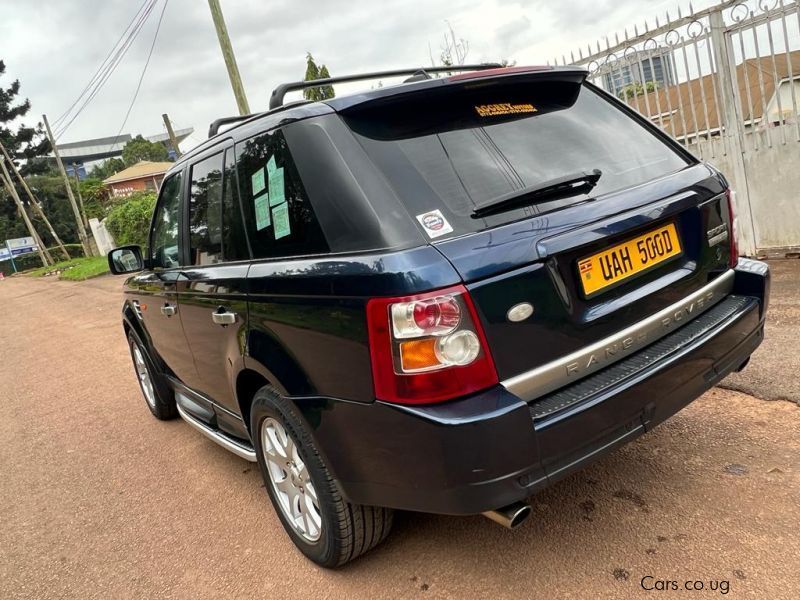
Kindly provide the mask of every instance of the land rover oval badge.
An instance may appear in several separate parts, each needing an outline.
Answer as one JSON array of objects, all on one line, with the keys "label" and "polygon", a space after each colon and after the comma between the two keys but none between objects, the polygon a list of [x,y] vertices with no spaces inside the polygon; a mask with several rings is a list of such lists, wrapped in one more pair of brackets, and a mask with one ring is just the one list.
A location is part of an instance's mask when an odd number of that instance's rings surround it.
[{"label": "land rover oval badge", "polygon": [[533,305],[527,302],[523,302],[515,305],[510,308],[507,313],[507,319],[512,322],[518,322],[523,321],[532,315],[534,311]]}]

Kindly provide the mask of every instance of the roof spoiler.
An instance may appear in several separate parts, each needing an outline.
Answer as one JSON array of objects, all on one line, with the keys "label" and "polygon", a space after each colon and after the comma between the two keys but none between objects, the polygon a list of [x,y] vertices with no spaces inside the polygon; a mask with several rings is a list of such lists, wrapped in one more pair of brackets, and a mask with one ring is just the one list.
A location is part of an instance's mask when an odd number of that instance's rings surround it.
[{"label": "roof spoiler", "polygon": [[270,98],[269,107],[270,111],[283,105],[283,99],[287,92],[334,84],[409,75],[413,76],[425,73],[447,73],[469,71],[475,71],[502,68],[502,64],[496,63],[480,63],[482,64],[444,66],[436,67],[401,69],[373,72],[304,81],[300,81],[281,84],[273,90]]},{"label": "roof spoiler", "polygon": [[390,86],[363,93],[349,94],[327,100],[324,102],[336,111],[342,113],[367,105],[375,107],[385,102],[392,102],[421,91],[423,85],[426,91],[440,93],[450,93],[465,89],[486,88],[497,85],[549,80],[571,82],[579,85],[583,83],[588,73],[584,68],[570,66],[516,66],[513,67],[494,68],[454,75],[444,78],[420,83],[416,86]]}]

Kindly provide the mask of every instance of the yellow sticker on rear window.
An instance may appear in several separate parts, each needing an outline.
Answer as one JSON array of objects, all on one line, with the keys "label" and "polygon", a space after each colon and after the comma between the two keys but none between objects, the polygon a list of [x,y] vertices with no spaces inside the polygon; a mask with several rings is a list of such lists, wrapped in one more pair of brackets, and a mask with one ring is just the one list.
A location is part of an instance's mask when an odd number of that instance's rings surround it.
[{"label": "yellow sticker on rear window", "polygon": [[521,104],[503,103],[476,105],[475,109],[479,116],[484,117],[507,115],[511,114],[532,113],[537,112],[537,109],[531,104],[525,103]]}]

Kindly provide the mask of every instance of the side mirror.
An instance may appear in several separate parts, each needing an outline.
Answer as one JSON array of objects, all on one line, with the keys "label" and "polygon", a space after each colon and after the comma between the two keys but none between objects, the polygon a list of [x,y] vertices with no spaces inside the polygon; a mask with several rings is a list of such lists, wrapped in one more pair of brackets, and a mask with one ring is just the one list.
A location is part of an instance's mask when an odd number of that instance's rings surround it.
[{"label": "side mirror", "polygon": [[107,257],[110,270],[113,274],[126,274],[140,271],[144,268],[141,247],[134,245],[116,248],[108,253]]}]

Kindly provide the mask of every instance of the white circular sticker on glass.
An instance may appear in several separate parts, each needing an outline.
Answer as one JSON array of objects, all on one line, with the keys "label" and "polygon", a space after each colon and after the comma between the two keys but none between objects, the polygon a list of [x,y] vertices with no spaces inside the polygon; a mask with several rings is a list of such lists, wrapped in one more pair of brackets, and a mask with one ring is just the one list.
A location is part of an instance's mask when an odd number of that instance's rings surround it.
[{"label": "white circular sticker on glass", "polygon": [[454,231],[452,227],[442,214],[440,210],[435,210],[415,216],[430,238],[436,238],[451,232]]}]

